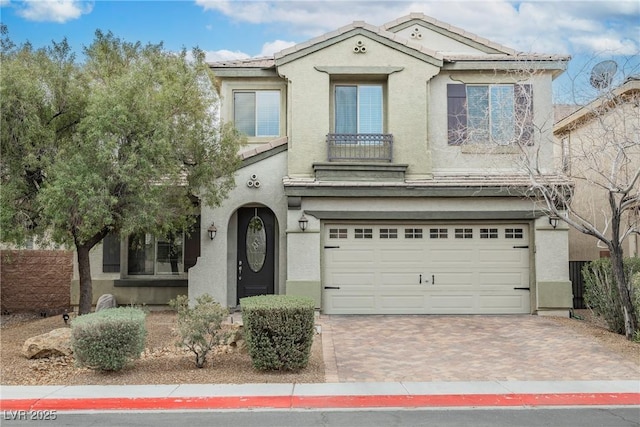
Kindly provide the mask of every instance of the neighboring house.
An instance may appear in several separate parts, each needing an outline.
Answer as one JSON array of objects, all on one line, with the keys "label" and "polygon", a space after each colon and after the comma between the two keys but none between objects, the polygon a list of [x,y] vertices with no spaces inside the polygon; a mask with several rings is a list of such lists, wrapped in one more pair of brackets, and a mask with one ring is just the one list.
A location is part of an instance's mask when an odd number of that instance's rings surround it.
[{"label": "neighboring house", "polygon": [[[552,175],[554,160],[552,137],[552,80],[564,71],[568,57],[518,52],[420,14],[411,14],[380,27],[358,22],[284,50],[272,57],[210,64],[220,83],[222,120],[231,121],[250,138],[236,177],[236,187],[218,209],[201,208],[199,259],[188,271],[189,298],[208,293],[227,306],[235,307],[241,297],[267,293],[310,296],[325,314],[497,314],[520,313],[567,314],[573,303],[568,271],[567,228],[554,228],[532,200],[522,197],[530,183],[516,163],[522,149],[538,151]],[[103,273],[117,285],[140,285],[121,269],[132,248],[125,241],[120,248],[120,273]],[[218,232],[212,240],[207,230],[214,226]],[[99,249],[95,254],[98,262],[105,257]]]},{"label": "neighboring house", "polygon": [[[603,151],[603,147],[616,141],[626,141],[628,146],[624,166],[612,169],[622,177],[621,182],[629,182],[628,176],[640,170],[640,77],[636,76],[627,79],[622,85],[611,90],[606,90],[601,97],[558,120],[554,127],[554,134],[563,152],[563,167],[565,172],[574,179],[575,185],[572,208],[600,230],[605,230],[610,235],[611,230],[607,223],[611,210],[609,206],[607,192],[598,184],[607,183],[612,173],[605,163],[612,153]],[[571,229],[569,233],[569,261],[589,261],[609,256],[609,249],[595,238]],[[637,232],[640,222],[640,204],[636,209],[628,212],[623,223],[623,229],[627,229],[630,225],[635,226],[636,232],[629,235],[622,247],[626,257],[640,256],[640,237]],[[602,151],[598,157],[598,169],[604,173],[604,179],[598,175],[597,170],[585,168],[593,163],[584,159],[584,153],[596,151]]]}]

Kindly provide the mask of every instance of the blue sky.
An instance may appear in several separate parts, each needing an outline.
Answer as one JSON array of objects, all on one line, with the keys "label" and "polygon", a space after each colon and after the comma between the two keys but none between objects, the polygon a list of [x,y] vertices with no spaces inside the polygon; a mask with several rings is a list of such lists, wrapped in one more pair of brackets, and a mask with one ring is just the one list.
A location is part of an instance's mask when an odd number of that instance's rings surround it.
[{"label": "blue sky", "polygon": [[66,37],[74,50],[80,53],[83,47],[91,43],[96,29],[111,31],[117,36],[128,41],[163,42],[168,50],[177,50],[197,46],[206,51],[209,61],[269,55],[295,43],[299,43],[357,20],[362,20],[374,25],[380,25],[412,12],[419,12],[520,51],[572,55],[573,59],[567,73],[555,83],[556,95],[568,91],[573,79],[582,87],[588,79],[588,72],[595,63],[605,59],[615,59],[620,65],[619,79],[626,75],[640,73],[640,2],[619,0],[601,1],[508,1],[504,0],[486,1],[339,1],[310,0],[284,1],[185,0],[175,1],[144,0],[140,1],[16,0],[0,0],[0,20],[9,27],[9,37],[15,42],[29,41],[37,48]]}]

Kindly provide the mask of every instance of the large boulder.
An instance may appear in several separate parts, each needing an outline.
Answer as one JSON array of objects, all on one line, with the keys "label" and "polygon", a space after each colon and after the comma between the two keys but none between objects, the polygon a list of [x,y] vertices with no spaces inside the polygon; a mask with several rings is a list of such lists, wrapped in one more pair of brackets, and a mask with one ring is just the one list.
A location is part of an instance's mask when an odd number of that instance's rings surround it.
[{"label": "large boulder", "polygon": [[115,296],[111,294],[104,294],[99,297],[99,298],[96,304],[96,308],[95,311],[98,312],[104,309],[112,308],[116,308],[117,304]]},{"label": "large boulder", "polygon": [[71,328],[58,328],[60,329],[55,329],[48,333],[40,335],[27,339],[24,344],[22,350],[23,355],[29,359],[50,357],[55,356],[68,356],[72,354],[71,341]]}]

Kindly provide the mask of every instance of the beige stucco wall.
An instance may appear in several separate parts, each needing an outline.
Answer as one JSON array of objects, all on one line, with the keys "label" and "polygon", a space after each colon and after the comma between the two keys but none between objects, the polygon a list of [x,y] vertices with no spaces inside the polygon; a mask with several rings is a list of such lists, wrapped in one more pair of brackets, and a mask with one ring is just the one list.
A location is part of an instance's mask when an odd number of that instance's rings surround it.
[{"label": "beige stucco wall", "polygon": [[[491,174],[523,172],[523,162],[537,161],[543,173],[548,173],[554,170],[553,140],[552,99],[552,85],[550,74],[528,75],[526,73],[522,76],[504,75],[494,71],[476,72],[444,72],[435,77],[429,84],[430,90],[429,119],[429,145],[432,153],[434,173],[452,174],[465,173],[481,173]],[[447,136],[447,85],[453,83],[479,84],[494,83],[512,83],[531,84],[533,88],[534,145],[528,147],[516,146],[462,146],[448,145]]]},{"label": "beige stucco wall", "polygon": [[[408,164],[407,179],[429,178],[433,172],[456,173],[521,172],[523,154],[538,161],[545,173],[553,170],[553,146],[547,142],[552,140],[552,90],[550,73],[536,73],[503,74],[490,70],[482,72],[462,71],[441,71],[435,66],[361,35],[356,35],[279,67],[279,73],[289,81],[288,99],[289,175],[293,177],[311,177],[313,163],[326,161],[326,134],[332,132],[332,83],[336,81],[365,82],[363,74],[367,67],[387,67],[400,70],[376,77],[385,84],[385,132],[394,134],[394,163]],[[501,147],[471,152],[465,147],[447,145],[447,83],[530,83],[533,87],[535,139],[536,144],[522,152],[515,147]],[[354,53],[353,48],[359,41],[368,48],[365,54]],[[332,67],[343,67],[343,75],[330,74]]]},{"label": "beige stucco wall", "polygon": [[[575,182],[575,192],[571,207],[579,214],[607,236],[612,236],[609,221],[611,210],[608,203],[608,179],[612,171],[619,175],[618,183],[622,186],[630,181],[630,176],[640,168],[640,110],[634,103],[625,103],[587,122],[578,122],[576,127],[567,132],[557,135],[559,145],[562,138],[568,138],[570,156],[569,171]],[[569,254],[570,260],[581,261],[593,260],[599,258],[602,251],[607,252],[609,248],[595,238],[572,229],[569,233],[570,238]],[[640,240],[637,234],[632,234],[624,241],[623,248],[626,256],[640,256]],[[624,162],[617,165],[613,163],[617,154],[607,145],[612,143],[627,143]],[[640,218],[638,213],[629,212],[623,219],[623,226],[625,230],[630,222],[638,224]],[[595,158],[589,154],[595,152],[600,153]],[[597,171],[603,171],[604,175],[599,175]]]},{"label": "beige stucco wall", "polygon": [[483,52],[473,47],[455,40],[440,33],[429,29],[419,24],[416,24],[395,32],[399,35],[406,39],[420,44],[429,49],[436,50],[440,52],[451,54],[460,54],[479,55]]},{"label": "beige stucco wall", "polygon": [[[285,151],[238,170],[235,175],[236,185],[221,206],[214,209],[202,207],[201,222],[203,237],[200,256],[195,266],[189,270],[189,298],[192,299],[207,292],[223,305],[236,306],[237,288],[236,276],[237,268],[237,209],[246,206],[265,206],[272,210],[276,217],[276,240],[275,293],[285,293],[287,252],[287,203],[281,178],[286,174],[287,153]],[[213,222],[217,228],[217,234],[214,240],[210,240],[205,231]],[[246,183],[252,175],[256,175],[261,184],[259,188],[248,187]]]},{"label": "beige stucco wall", "polygon": [[[313,175],[312,166],[313,162],[325,162],[327,158],[326,135],[332,132],[332,81],[365,83],[368,79],[385,84],[385,132],[394,135],[393,163],[408,164],[407,174],[412,177],[425,177],[431,174],[431,161],[427,141],[427,114],[428,82],[438,71],[437,67],[361,35],[356,35],[289,63],[280,66],[279,71],[289,82],[288,112],[289,116],[289,175],[293,177],[309,177]],[[362,77],[370,67],[388,67],[387,71],[378,69],[380,74]],[[357,42],[362,42],[367,49],[365,54],[352,52]],[[332,74],[331,67],[345,67],[340,75]]]}]

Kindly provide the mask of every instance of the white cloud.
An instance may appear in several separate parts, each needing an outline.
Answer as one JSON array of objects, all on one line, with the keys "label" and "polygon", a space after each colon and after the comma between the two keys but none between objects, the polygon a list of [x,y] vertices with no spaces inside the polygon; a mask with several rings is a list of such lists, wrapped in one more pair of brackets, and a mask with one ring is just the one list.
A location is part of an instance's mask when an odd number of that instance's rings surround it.
[{"label": "white cloud", "polygon": [[25,0],[17,12],[19,15],[28,20],[35,21],[41,21],[62,23],[79,18],[81,15],[90,13],[93,8],[93,2],[89,2],[76,0]]},{"label": "white cloud", "polygon": [[221,50],[216,51],[205,51],[205,60],[208,62],[229,61],[232,60],[247,59],[251,56],[243,52],[237,51]]},{"label": "white cloud", "polygon": [[0,7],[2,7],[10,5],[10,0],[0,0]]},{"label": "white cloud", "polygon": [[280,40],[276,40],[272,42],[268,42],[263,45],[262,50],[259,56],[271,56],[280,51],[296,44],[295,42],[285,41]]},{"label": "white cloud", "polygon": [[640,51],[639,33],[640,3],[634,0],[608,1],[539,1],[533,0],[521,2],[503,0],[471,1],[330,1],[322,0],[300,1],[245,1],[223,0],[195,0],[203,9],[221,13],[234,21],[252,24],[264,24],[274,27],[286,26],[291,33],[300,35],[300,42],[358,20],[363,20],[376,26],[413,12],[420,12],[488,39],[522,51],[531,51],[547,53],[585,53],[596,54],[604,50],[614,50],[626,54]]}]

